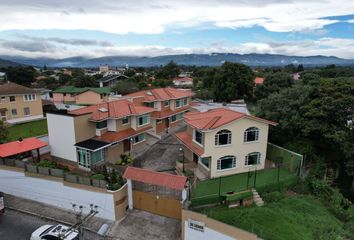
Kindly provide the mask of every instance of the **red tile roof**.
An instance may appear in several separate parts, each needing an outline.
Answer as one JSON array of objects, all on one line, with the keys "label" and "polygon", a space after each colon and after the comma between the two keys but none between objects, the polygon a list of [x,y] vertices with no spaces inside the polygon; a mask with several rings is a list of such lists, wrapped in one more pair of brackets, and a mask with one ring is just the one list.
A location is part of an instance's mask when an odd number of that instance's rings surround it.
[{"label": "red tile roof", "polygon": [[132,167],[128,166],[124,173],[123,177],[126,179],[130,179],[136,181],[154,185],[161,186],[165,187],[179,190],[183,190],[187,181],[187,178],[183,176],[169,174],[167,173],[157,172],[147,169]]},{"label": "red tile roof", "polygon": [[24,138],[22,142],[16,141],[0,144],[0,157],[7,157],[15,155],[26,152],[44,147],[49,145],[47,143],[38,139],[34,137],[30,138],[26,138],[25,140]]},{"label": "red tile roof", "polygon": [[155,101],[161,101],[173,99],[177,99],[185,97],[189,97],[193,95],[193,92],[189,89],[185,89],[165,88],[156,88],[158,89],[145,90],[125,95],[127,97],[144,97],[144,101],[148,102]]},{"label": "red tile roof", "polygon": [[113,131],[109,131],[105,133],[100,136],[97,136],[95,139],[106,142],[112,143],[121,141],[137,135],[146,131],[152,129],[152,126],[147,126],[149,127],[145,127],[138,130],[133,130],[135,129],[129,128],[129,129],[117,132]]},{"label": "red tile roof", "polygon": [[200,155],[204,154],[204,149],[196,144],[192,142],[192,136],[190,135],[185,131],[183,132],[181,132],[175,133],[175,135],[186,147],[199,156],[202,156]]},{"label": "red tile roof", "polygon": [[[79,115],[83,114],[92,113],[90,120],[97,121],[104,120],[110,118],[121,118],[126,116],[137,115],[148,113],[155,111],[155,109],[131,102],[125,99],[121,99],[123,100],[118,100],[114,101],[101,103],[96,105],[94,105],[79,109],[70,111],[69,114],[75,115]],[[104,109],[107,110],[108,111],[104,111]]]},{"label": "red tile roof", "polygon": [[254,81],[254,82],[257,86],[259,84],[263,84],[264,80],[264,78],[260,77],[256,77]]},{"label": "red tile roof", "polygon": [[161,111],[156,111],[151,114],[151,116],[152,118],[161,119],[168,117],[169,117],[178,113],[180,113],[188,110],[189,108],[189,106],[185,107],[184,107],[174,111],[170,109],[165,110]]},{"label": "red tile roof", "polygon": [[245,118],[261,122],[272,125],[277,125],[277,123],[260,118],[231,110],[226,108],[218,108],[203,112],[189,112],[184,115],[184,119],[186,123],[198,129],[203,130],[214,129],[229,123],[233,121]]},{"label": "red tile roof", "polygon": [[173,81],[182,82],[184,82],[193,83],[193,79],[190,77],[176,77],[178,78],[174,78]]}]

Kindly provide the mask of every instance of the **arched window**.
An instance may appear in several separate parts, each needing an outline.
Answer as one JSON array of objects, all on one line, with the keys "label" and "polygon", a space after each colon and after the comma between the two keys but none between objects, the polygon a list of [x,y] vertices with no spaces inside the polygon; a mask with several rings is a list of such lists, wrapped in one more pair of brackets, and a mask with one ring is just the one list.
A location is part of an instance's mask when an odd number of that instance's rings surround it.
[{"label": "arched window", "polygon": [[236,157],[231,155],[227,155],[229,156],[225,156],[217,160],[217,170],[222,170],[236,168]]},{"label": "arched window", "polygon": [[224,129],[225,130],[220,130],[220,131],[216,133],[215,138],[215,145],[224,145],[231,144],[232,135],[231,131]]},{"label": "arched window", "polygon": [[255,165],[260,164],[260,160],[261,154],[258,152],[252,152],[245,156],[245,165],[247,166],[251,165]]},{"label": "arched window", "polygon": [[244,142],[251,142],[258,141],[259,139],[259,129],[256,127],[251,127],[247,129],[246,130],[244,133]]}]

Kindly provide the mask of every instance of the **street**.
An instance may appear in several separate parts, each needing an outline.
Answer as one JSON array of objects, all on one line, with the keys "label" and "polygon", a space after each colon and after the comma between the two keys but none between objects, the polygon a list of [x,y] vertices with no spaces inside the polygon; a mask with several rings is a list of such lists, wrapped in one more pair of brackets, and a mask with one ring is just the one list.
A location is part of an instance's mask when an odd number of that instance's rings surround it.
[{"label": "street", "polygon": [[[5,214],[0,216],[0,240],[29,240],[32,232],[41,226],[47,224],[57,224],[52,222],[30,215],[7,209],[6,210]],[[84,232],[84,240],[97,239],[101,239],[97,235],[89,232]]]}]

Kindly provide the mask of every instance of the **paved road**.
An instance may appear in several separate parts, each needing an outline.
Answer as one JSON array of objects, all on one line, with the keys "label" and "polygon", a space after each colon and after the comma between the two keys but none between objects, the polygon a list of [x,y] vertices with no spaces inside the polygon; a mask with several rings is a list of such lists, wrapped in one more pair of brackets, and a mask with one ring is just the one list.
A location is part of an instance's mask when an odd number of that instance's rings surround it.
[{"label": "paved road", "polygon": [[[41,226],[47,224],[56,224],[56,223],[40,218],[30,215],[11,210],[7,209],[4,215],[0,216],[0,240],[29,240],[32,233],[34,231]],[[84,232],[84,239],[86,240],[101,239],[96,235],[88,232]]]}]

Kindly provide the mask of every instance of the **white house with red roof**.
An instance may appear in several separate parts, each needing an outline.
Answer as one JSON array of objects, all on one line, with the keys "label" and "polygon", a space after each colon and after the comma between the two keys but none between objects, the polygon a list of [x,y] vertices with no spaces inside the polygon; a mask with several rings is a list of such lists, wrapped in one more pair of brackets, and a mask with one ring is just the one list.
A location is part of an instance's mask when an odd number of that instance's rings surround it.
[{"label": "white house with red roof", "polygon": [[179,87],[192,87],[193,85],[193,78],[186,76],[180,76],[175,78],[174,77],[173,82],[174,86]]},{"label": "white house with red roof", "polygon": [[269,125],[276,125],[276,123],[243,113],[234,111],[227,108],[219,108],[201,112],[192,112],[185,114],[184,119],[187,125],[187,131],[176,133],[176,136],[183,145],[184,157],[190,161],[195,162],[197,169],[197,177],[202,179],[205,178],[213,178],[247,172],[251,169],[264,169],[268,138],[268,131]]},{"label": "white house with red roof", "polygon": [[147,136],[147,132],[153,129],[151,122],[151,115],[155,109],[124,99],[113,101],[90,106],[67,112],[57,113],[48,113],[47,116],[49,141],[51,149],[51,154],[54,159],[65,161],[81,168],[90,169],[94,165],[107,161],[113,163],[120,159],[120,154],[125,153],[129,153],[145,142]]}]

